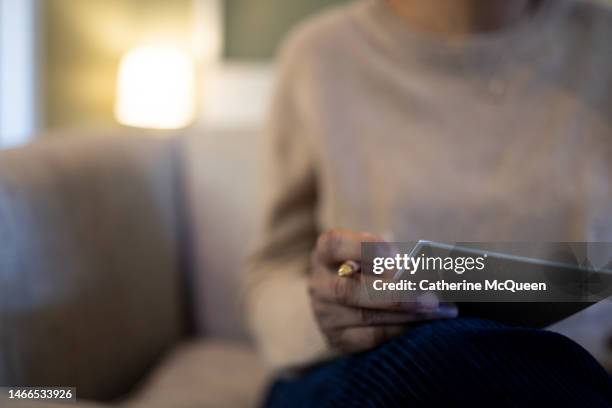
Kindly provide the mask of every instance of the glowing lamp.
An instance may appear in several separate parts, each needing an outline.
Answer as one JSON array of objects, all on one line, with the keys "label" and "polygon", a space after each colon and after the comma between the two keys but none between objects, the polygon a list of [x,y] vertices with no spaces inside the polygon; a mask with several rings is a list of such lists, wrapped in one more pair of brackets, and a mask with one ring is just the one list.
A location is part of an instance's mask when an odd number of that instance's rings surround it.
[{"label": "glowing lamp", "polygon": [[115,107],[115,116],[118,122],[128,126],[158,129],[175,129],[185,127],[192,122],[195,111],[194,91],[195,87],[194,69],[193,62],[187,54],[177,49],[169,47],[157,47],[150,46],[136,48],[125,54],[120,63],[117,84],[117,97]]}]

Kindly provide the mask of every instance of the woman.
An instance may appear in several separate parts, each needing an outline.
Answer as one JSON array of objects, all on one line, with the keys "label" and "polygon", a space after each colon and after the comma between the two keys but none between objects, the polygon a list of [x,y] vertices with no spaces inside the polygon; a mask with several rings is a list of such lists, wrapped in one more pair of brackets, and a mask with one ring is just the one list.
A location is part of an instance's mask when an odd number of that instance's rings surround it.
[{"label": "woman", "polygon": [[266,360],[276,368],[311,367],[295,378],[278,382],[270,393],[267,405],[333,405],[399,406],[480,403],[515,406],[547,403],[609,406],[612,402],[609,377],[585,351],[564,337],[547,332],[508,327],[490,321],[456,318],[456,307],[426,300],[381,309],[358,294],[359,273],[348,279],[337,276],[337,267],[347,259],[360,260],[360,242],[378,240],[390,232],[396,241],[612,241],[612,48],[612,16],[606,8],[582,1],[536,0],[362,0],[334,10],[303,25],[288,40],[281,53],[281,71],[269,126],[266,181],[257,251],[249,272],[247,311],[253,333]]}]

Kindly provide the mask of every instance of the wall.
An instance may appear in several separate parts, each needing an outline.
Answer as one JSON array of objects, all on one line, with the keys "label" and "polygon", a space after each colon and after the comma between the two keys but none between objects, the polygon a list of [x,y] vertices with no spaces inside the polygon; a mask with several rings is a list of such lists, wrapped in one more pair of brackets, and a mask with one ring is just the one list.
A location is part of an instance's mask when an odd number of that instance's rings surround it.
[{"label": "wall", "polygon": [[162,39],[180,42],[189,37],[192,6],[191,0],[43,0],[41,9],[43,64],[42,75],[44,100],[43,107],[45,127],[49,129],[72,127],[114,126],[113,111],[116,71],[120,57],[128,49],[141,43]]},{"label": "wall", "polygon": [[323,8],[340,3],[344,3],[348,0],[225,0],[225,54],[226,58],[249,59],[268,59],[273,56],[278,45],[288,31],[300,20],[319,11]]},{"label": "wall", "polygon": [[[114,126],[113,109],[115,90],[116,71],[120,57],[128,49],[142,43],[166,40],[183,43],[191,39],[192,25],[193,0],[40,0],[41,6],[42,40],[42,61],[43,127],[49,129],[101,126]],[[224,0],[226,36],[224,55],[229,58],[242,59],[270,59],[285,33],[299,20],[323,7],[343,0]]]}]

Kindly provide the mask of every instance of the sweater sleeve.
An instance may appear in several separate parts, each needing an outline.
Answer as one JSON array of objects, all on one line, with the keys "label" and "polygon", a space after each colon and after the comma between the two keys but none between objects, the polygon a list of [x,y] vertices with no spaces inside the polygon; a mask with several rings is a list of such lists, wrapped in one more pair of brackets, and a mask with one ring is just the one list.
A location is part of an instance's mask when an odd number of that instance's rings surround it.
[{"label": "sweater sleeve", "polygon": [[316,219],[317,185],[315,162],[303,100],[308,91],[303,83],[304,75],[304,58],[295,47],[287,46],[281,55],[280,71],[264,140],[263,179],[260,185],[260,200],[254,246],[247,268],[245,312],[249,327],[261,354],[269,365],[275,368],[287,368],[308,364],[323,358],[328,354],[326,343],[313,316],[307,288],[307,277],[311,253],[318,234]]}]

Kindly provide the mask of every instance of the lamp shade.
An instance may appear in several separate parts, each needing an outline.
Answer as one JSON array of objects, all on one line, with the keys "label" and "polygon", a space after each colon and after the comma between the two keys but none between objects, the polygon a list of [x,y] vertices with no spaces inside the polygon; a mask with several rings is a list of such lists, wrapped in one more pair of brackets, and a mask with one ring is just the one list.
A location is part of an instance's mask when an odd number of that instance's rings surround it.
[{"label": "lamp shade", "polygon": [[195,83],[193,62],[187,53],[183,52],[176,48],[147,46],[134,49],[125,54],[120,63],[117,82],[117,97],[115,107],[115,115],[118,122],[125,125],[144,128],[163,129],[175,129],[184,127],[190,124],[193,120],[195,109],[194,91]]}]

